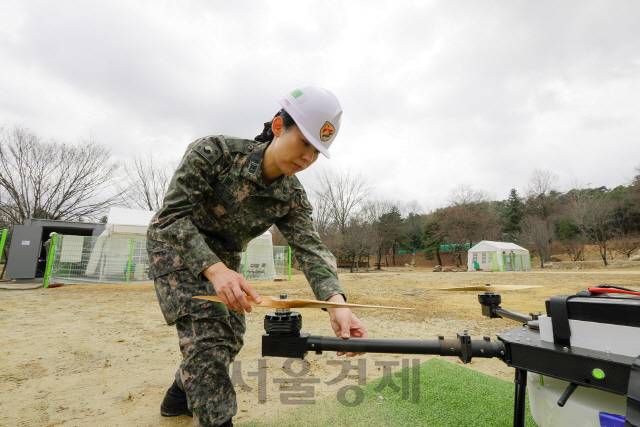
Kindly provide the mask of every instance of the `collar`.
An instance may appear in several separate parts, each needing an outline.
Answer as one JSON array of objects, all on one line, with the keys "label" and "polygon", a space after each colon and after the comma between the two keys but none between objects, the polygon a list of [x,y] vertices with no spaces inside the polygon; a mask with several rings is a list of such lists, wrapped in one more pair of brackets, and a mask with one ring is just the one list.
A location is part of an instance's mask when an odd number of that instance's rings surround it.
[{"label": "collar", "polygon": [[289,201],[291,197],[291,186],[293,177],[282,175],[275,180],[271,185],[267,185],[262,178],[262,171],[263,157],[268,144],[259,144],[246,156],[246,163],[242,166],[241,175],[246,178],[257,184],[260,188],[255,195],[275,198],[284,201]]}]

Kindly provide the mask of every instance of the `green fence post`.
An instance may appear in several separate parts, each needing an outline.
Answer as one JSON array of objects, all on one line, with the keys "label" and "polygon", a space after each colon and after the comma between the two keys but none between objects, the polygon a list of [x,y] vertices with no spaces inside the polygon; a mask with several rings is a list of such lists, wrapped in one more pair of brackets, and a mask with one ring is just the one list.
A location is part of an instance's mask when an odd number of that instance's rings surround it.
[{"label": "green fence post", "polygon": [[291,247],[289,246],[287,246],[288,250],[288,263],[289,269],[288,276],[288,280],[291,281]]},{"label": "green fence post", "polygon": [[43,283],[43,288],[47,288],[49,284],[52,267],[55,251],[57,239],[57,234],[54,234],[51,238],[50,248],[46,266],[45,271],[45,275]]},{"label": "green fence post", "polygon": [[134,238],[131,238],[130,246],[129,259],[127,265],[126,283],[129,283],[130,277],[130,273],[132,262],[132,257],[134,245]]},{"label": "green fence post", "polygon": [[1,262],[4,247],[6,239],[7,233],[7,229],[4,229],[2,232],[0,239],[0,260]]}]

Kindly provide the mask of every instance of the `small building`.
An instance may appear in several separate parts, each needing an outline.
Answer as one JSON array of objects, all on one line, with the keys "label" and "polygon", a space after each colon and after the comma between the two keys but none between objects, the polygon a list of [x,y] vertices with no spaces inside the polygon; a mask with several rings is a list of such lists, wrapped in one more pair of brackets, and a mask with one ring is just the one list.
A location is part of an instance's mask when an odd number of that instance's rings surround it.
[{"label": "small building", "polygon": [[23,225],[14,225],[5,274],[5,278],[27,280],[43,277],[46,264],[46,250],[42,244],[48,240],[51,233],[80,236],[99,236],[104,230],[106,224],[26,218]]},{"label": "small building", "polygon": [[531,270],[531,266],[530,255],[528,250],[516,244],[508,242],[482,241],[468,250],[468,271],[518,271]]}]

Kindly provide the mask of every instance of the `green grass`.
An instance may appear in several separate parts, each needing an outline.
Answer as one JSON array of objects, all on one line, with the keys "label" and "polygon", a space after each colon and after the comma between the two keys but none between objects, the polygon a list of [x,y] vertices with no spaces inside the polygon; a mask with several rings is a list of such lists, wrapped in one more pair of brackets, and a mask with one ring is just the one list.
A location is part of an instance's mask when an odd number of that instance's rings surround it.
[{"label": "green grass", "polygon": [[[380,391],[374,390],[384,378],[373,381],[361,387],[365,397],[359,405],[352,407],[343,406],[334,395],[317,401],[314,405],[298,405],[271,417],[235,424],[242,427],[277,426],[308,426],[313,427],[340,426],[359,427],[391,426],[464,427],[512,426],[513,420],[513,408],[514,384],[434,357],[419,366],[419,401],[414,403],[411,382],[405,392],[406,399],[402,399],[402,390],[394,391],[389,386]],[[527,413],[525,425],[529,427],[536,426],[529,412],[529,405],[527,399]],[[402,380],[397,372],[392,380],[401,388]],[[356,394],[350,390],[346,395],[347,400],[354,401]],[[412,378],[411,367],[404,371],[407,379]],[[355,385],[355,380],[345,380],[345,385]]]}]

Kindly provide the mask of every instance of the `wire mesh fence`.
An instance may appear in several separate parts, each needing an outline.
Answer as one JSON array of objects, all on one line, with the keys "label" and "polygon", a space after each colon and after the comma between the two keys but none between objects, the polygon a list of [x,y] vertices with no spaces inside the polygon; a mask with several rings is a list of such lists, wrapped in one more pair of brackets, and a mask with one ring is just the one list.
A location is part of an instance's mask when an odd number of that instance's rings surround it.
[{"label": "wire mesh fence", "polygon": [[49,282],[70,284],[77,283],[114,283],[151,282],[149,275],[149,263],[146,248],[146,239],[99,236],[95,237],[64,235],[57,235],[51,266]]},{"label": "wire mesh fence", "polygon": [[[46,283],[82,284],[152,282],[149,272],[149,262],[146,247],[146,239],[100,236],[96,237],[65,235],[57,235],[50,256],[50,264],[47,268],[48,279]],[[249,280],[263,280],[284,279],[289,271],[288,247],[265,245],[249,245],[247,251],[242,254],[240,272]]]},{"label": "wire mesh fence", "polygon": [[531,261],[530,254],[506,254],[498,255],[491,253],[491,263],[494,271],[520,271],[531,270]]},{"label": "wire mesh fence", "polygon": [[[511,267],[512,271],[516,271],[531,270],[531,260],[529,254],[523,254],[512,257]],[[506,265],[509,266],[509,264]]]}]

